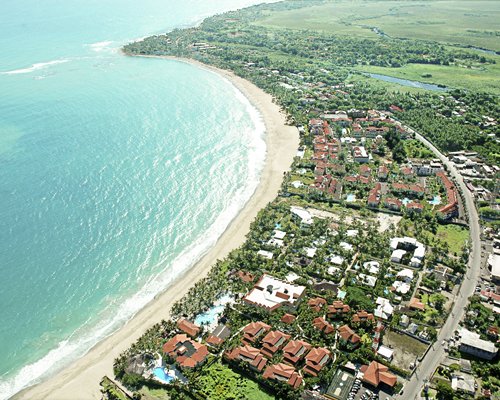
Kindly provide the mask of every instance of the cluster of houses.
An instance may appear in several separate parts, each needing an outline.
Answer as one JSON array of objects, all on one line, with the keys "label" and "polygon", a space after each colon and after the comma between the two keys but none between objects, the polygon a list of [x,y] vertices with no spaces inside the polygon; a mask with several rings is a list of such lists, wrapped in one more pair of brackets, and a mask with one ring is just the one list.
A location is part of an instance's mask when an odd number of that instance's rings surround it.
[{"label": "cluster of houses", "polygon": [[[405,209],[411,212],[421,213],[427,203],[445,221],[459,216],[459,195],[453,183],[447,176],[440,160],[409,159],[407,164],[396,168],[394,162],[387,160],[380,150],[388,133],[394,131],[403,139],[411,138],[411,133],[397,121],[380,111],[370,110],[366,112],[352,110],[348,113],[339,111],[310,120],[308,127],[312,143],[312,153],[311,160],[314,165],[314,181],[309,187],[309,191],[314,191],[334,201],[363,202],[370,208],[375,209],[383,208],[395,212],[401,212]],[[424,186],[428,177],[435,177],[441,184],[446,195],[446,201],[433,202],[437,195]],[[354,162],[356,172],[346,173],[345,158]],[[374,155],[379,155],[380,165],[375,169],[369,166],[374,160]],[[302,181],[293,181],[294,188],[303,187]],[[361,193],[362,199],[357,199],[354,192]],[[304,157],[306,151],[300,151],[300,157]]]}]

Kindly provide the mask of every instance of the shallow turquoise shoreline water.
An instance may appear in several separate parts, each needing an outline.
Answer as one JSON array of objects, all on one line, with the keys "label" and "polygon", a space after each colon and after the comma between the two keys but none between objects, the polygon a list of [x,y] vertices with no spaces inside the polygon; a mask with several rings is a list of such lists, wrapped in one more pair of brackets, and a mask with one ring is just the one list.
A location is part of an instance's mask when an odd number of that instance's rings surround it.
[{"label": "shallow turquoise shoreline water", "polygon": [[190,25],[210,14],[258,2],[253,0],[189,1],[183,2],[148,0],[139,6],[134,1],[39,2],[25,0],[10,5],[0,15],[0,217],[0,279],[2,283],[0,297],[0,398],[6,398],[79,356],[130,318],[183,270],[191,266],[217,239],[254,191],[257,184],[265,153],[264,126],[256,110],[230,83],[214,73],[181,62],[123,57],[117,49],[128,40],[180,26]]}]

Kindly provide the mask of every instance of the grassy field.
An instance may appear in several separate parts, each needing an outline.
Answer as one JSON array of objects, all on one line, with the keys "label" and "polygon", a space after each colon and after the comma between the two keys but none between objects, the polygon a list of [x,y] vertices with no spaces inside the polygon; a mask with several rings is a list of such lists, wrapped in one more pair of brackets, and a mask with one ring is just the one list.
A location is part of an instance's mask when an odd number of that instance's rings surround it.
[{"label": "grassy field", "polygon": [[469,237],[469,231],[462,227],[455,225],[439,225],[436,236],[448,243],[451,252],[460,255],[462,252],[462,248],[464,244],[465,244]]},{"label": "grassy field", "polygon": [[441,84],[450,87],[478,90],[498,94],[500,93],[500,81],[497,76],[500,76],[500,57],[494,56],[498,63],[487,65],[480,69],[473,69],[455,66],[445,66],[426,64],[409,64],[399,68],[393,68],[370,66],[361,66],[356,69],[366,72],[374,73],[427,83]]},{"label": "grassy field", "polygon": [[203,388],[202,394],[204,398],[213,400],[238,399],[272,400],[274,398],[261,390],[257,383],[234,372],[226,366],[219,363],[215,363],[207,369],[204,369],[203,374],[198,378],[200,386]]},{"label": "grassy field", "polygon": [[355,0],[351,1],[342,0],[318,6],[277,13],[270,13],[265,19],[257,22],[266,26],[295,29],[308,29],[361,37],[376,37],[375,28],[392,37],[407,38],[414,38],[468,46],[473,46],[500,51],[500,31],[498,22],[500,18],[500,2],[492,0],[465,1],[461,0],[441,1],[367,1]]}]

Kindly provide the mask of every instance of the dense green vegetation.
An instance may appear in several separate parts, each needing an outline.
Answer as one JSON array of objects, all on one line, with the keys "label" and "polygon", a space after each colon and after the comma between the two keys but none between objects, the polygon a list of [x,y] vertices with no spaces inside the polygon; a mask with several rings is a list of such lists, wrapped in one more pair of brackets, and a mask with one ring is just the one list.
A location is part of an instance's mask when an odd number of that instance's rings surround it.
[{"label": "dense green vegetation", "polygon": [[[197,28],[175,30],[167,35],[154,36],[125,46],[124,52],[135,55],[167,55],[192,58],[222,68],[231,70],[272,94],[287,111],[291,122],[302,124],[322,111],[353,108],[366,109],[386,109],[393,103],[405,110],[396,114],[398,118],[421,132],[445,152],[464,149],[477,151],[484,157],[495,163],[500,160],[500,146],[497,141],[498,125],[486,123],[488,117],[500,119],[498,76],[497,56],[425,40],[401,39],[378,36],[368,39],[344,35],[322,29],[326,24],[315,20],[322,18],[315,8],[322,7],[334,8],[343,4],[320,1],[291,0],[284,2],[257,6],[208,18]],[[432,92],[384,83],[360,75],[362,69],[465,89],[446,92]],[[303,16],[304,26],[291,27],[267,23],[273,14],[298,13]]]}]

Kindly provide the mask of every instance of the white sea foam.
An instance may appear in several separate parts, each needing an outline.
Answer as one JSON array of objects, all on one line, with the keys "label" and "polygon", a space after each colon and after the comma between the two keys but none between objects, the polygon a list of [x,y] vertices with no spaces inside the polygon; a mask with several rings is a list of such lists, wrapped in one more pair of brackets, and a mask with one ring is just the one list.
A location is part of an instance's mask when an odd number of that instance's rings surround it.
[{"label": "white sea foam", "polygon": [[67,59],[58,59],[60,60],[55,60],[47,62],[41,63],[36,63],[31,66],[31,67],[13,70],[11,71],[2,72],[2,74],[8,75],[19,74],[31,73],[31,72],[50,67],[50,66],[69,62],[71,60]]},{"label": "white sea foam", "polygon": [[164,260],[157,266],[163,270],[147,282],[142,289],[133,296],[121,303],[117,310],[107,310],[113,317],[104,319],[96,326],[84,333],[85,326],[80,328],[41,359],[24,367],[13,377],[4,381],[0,381],[0,400],[6,399],[25,388],[35,384],[67,367],[72,361],[83,356],[96,344],[117,330],[150,302],[180,275],[203,257],[215,244],[220,237],[247,202],[257,187],[265,160],[266,148],[264,139],[265,125],[258,111],[238,89],[231,84],[234,89],[237,100],[244,105],[246,113],[251,117],[253,127],[243,129],[245,143],[248,149],[248,176],[245,182],[245,186],[237,190],[227,208],[223,211],[206,231],[199,235],[197,239],[171,262]]},{"label": "white sea foam", "polygon": [[107,52],[116,52],[118,48],[110,46],[115,42],[111,41],[100,41],[102,42],[98,42],[86,45],[88,47],[93,51],[96,52],[100,53]]}]

